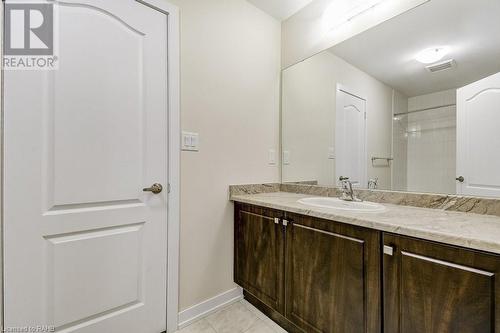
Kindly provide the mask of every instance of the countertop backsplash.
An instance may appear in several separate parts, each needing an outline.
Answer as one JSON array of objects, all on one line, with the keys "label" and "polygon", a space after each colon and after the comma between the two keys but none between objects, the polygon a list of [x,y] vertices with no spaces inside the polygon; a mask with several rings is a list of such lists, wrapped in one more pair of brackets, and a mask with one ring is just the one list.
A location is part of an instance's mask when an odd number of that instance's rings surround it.
[{"label": "countertop backsplash", "polygon": [[[423,208],[440,209],[440,210],[487,215],[500,216],[500,198],[472,197],[453,195],[405,192],[378,190],[369,190],[359,189],[355,191],[356,196],[364,201]],[[267,184],[231,185],[229,191],[230,197],[237,195],[279,192],[285,192],[310,195],[332,197],[339,197],[341,193],[340,189],[335,187],[326,187],[314,185],[283,183],[271,183]]]}]

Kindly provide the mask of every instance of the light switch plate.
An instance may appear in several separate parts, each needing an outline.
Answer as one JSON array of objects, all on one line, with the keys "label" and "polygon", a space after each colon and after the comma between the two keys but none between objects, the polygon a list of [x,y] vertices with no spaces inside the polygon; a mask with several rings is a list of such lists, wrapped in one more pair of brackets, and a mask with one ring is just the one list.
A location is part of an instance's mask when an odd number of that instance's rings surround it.
[{"label": "light switch plate", "polygon": [[276,150],[274,149],[269,149],[269,153],[268,160],[269,165],[276,165]]},{"label": "light switch plate", "polygon": [[290,155],[291,155],[290,151],[286,150],[284,151],[283,152],[283,164],[285,165],[289,165],[290,163]]},{"label": "light switch plate", "polygon": [[182,145],[182,150],[185,151],[199,151],[199,134],[197,133],[183,131],[182,133],[182,137],[181,141]]},{"label": "light switch plate", "polygon": [[328,152],[328,159],[335,159],[335,151],[333,147],[329,147]]}]

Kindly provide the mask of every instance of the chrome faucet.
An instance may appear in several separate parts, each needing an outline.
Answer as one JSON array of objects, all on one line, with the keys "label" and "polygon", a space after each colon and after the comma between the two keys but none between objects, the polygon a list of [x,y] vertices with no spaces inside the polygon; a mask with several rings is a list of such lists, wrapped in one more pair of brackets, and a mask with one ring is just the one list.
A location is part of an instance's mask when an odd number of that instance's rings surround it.
[{"label": "chrome faucet", "polygon": [[352,183],[349,179],[349,177],[344,177],[342,176],[338,178],[341,183],[342,195],[340,199],[346,201],[362,201],[359,199],[355,196],[353,188]]}]

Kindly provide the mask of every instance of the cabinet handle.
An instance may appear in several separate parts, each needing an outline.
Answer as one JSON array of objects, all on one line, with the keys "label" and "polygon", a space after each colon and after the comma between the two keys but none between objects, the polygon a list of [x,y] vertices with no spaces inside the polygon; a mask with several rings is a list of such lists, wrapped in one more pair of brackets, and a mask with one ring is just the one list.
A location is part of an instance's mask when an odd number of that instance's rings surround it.
[{"label": "cabinet handle", "polygon": [[393,256],[394,252],[394,248],[390,246],[384,246],[383,249],[383,253],[390,256]]},{"label": "cabinet handle", "polygon": [[280,219],[276,217],[274,219],[274,223],[277,224],[279,224]]}]

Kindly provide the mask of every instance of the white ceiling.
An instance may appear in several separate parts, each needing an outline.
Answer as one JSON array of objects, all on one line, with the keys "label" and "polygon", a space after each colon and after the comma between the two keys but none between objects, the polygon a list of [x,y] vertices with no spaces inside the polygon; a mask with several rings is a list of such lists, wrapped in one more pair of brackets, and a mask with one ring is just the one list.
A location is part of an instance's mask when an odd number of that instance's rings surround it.
[{"label": "white ceiling", "polygon": [[246,0],[254,5],[274,17],[280,20],[285,20],[313,1],[314,0]]},{"label": "white ceiling", "polygon": [[[400,91],[410,97],[460,87],[500,71],[500,0],[433,0],[425,4],[352,38],[329,50],[360,69]],[[442,45],[451,46],[451,54],[442,60],[456,59],[457,67],[449,70],[432,74],[426,70],[424,65],[415,60],[415,55],[425,48]]]}]

